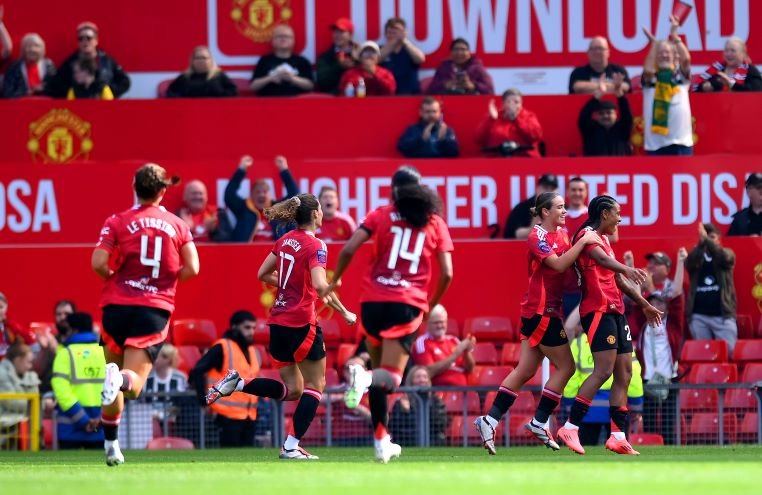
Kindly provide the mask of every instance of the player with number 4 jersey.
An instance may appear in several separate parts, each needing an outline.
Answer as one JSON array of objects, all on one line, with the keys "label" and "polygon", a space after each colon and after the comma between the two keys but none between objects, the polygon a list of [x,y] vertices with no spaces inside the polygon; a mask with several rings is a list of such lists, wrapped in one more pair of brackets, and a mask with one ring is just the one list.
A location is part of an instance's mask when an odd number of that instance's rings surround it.
[{"label": "player with number 4 jersey", "polygon": [[[377,209],[368,214],[340,254],[332,286],[338,284],[357,249],[365,242],[371,239],[375,241],[370,269],[363,283],[361,302],[361,330],[367,342],[373,369],[371,373],[357,365],[350,366],[350,384],[344,399],[348,408],[355,408],[368,390],[375,440],[375,458],[384,464],[401,454],[400,446],[391,442],[387,429],[388,417],[387,396],[399,387],[416,332],[430,308],[438,303],[452,280],[452,258],[453,244],[446,224],[439,215],[440,203],[435,193],[421,184],[421,177],[416,169],[406,166],[399,169],[392,178],[392,204]],[[432,274],[432,259],[436,255],[440,268],[440,277],[434,292],[430,295],[428,288]]]},{"label": "player with number 4 jersey", "polygon": [[91,259],[91,267],[105,281],[100,304],[103,311],[103,338],[107,363],[102,396],[102,424],[104,428],[106,461],[109,466],[123,464],[124,458],[118,445],[117,432],[125,399],[137,398],[167,335],[169,321],[174,309],[174,300],[177,282],[188,279],[198,274],[199,268],[198,256],[187,224],[175,215],[166,211],[160,204],[168,187],[180,181],[177,177],[168,178],[165,169],[155,164],[146,164],[135,173],[134,188],[139,203],[129,210],[113,215],[106,220]]}]

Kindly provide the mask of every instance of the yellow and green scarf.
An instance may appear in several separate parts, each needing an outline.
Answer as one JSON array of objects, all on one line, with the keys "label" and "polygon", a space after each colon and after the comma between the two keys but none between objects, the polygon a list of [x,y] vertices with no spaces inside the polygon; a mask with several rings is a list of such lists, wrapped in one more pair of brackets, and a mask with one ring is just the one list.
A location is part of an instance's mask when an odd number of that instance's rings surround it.
[{"label": "yellow and green scarf", "polygon": [[667,135],[669,131],[668,127],[669,111],[672,97],[680,91],[674,80],[674,70],[667,68],[662,68],[657,70],[656,75],[656,81],[652,114],[652,118],[651,131],[656,134]]}]

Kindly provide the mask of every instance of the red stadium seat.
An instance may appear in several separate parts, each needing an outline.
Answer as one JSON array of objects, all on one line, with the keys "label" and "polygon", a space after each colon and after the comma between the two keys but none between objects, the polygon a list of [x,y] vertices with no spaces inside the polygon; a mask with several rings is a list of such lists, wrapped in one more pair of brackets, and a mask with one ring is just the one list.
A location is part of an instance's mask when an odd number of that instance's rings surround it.
[{"label": "red stadium seat", "polygon": [[728,361],[728,349],[727,342],[720,340],[687,340],[683,346],[680,357],[680,363],[689,365],[700,362],[712,362],[723,363]]},{"label": "red stadium seat", "polygon": [[343,370],[344,365],[349,359],[355,355],[357,347],[357,345],[353,343],[340,343],[337,352],[336,364],[335,368],[341,373]]},{"label": "red stadium seat", "polygon": [[758,413],[754,412],[751,412],[744,415],[741,422],[738,434],[738,441],[745,442],[756,443],[758,438],[759,424]]},{"label": "red stadium seat", "polygon": [[469,384],[476,386],[491,386],[498,387],[513,369],[511,366],[475,366],[469,375]]},{"label": "red stadium seat", "polygon": [[749,412],[757,409],[757,401],[755,392],[751,389],[729,389],[725,391],[723,403],[723,407],[727,410],[735,412]]},{"label": "red stadium seat", "polygon": [[176,319],[173,324],[173,338],[175,346],[192,345],[201,348],[209,348],[218,338],[217,330],[214,324],[211,320],[203,319]]},{"label": "red stadium seat", "polygon": [[494,344],[490,342],[477,342],[472,353],[473,356],[477,365],[498,365],[498,351]]},{"label": "red stadium seat", "polygon": [[464,336],[473,335],[478,341],[497,342],[506,342],[514,340],[513,326],[510,319],[506,317],[490,316],[484,316],[467,319],[463,331]]},{"label": "red stadium seat", "polygon": [[447,323],[447,329],[446,334],[451,335],[461,338],[460,328],[456,320],[452,318],[448,318]]},{"label": "red stadium seat", "polygon": [[[755,330],[753,325],[753,321],[751,316],[746,314],[737,314],[736,318],[737,324],[737,333],[739,339],[755,339]],[[759,357],[762,359],[762,356]]]},{"label": "red stadium seat", "polygon": [[163,437],[154,438],[147,443],[146,448],[148,450],[165,450],[169,449],[176,450],[190,450],[194,449],[194,445],[192,441],[184,438],[167,436]]},{"label": "red stadium seat", "polygon": [[341,339],[341,332],[339,324],[336,320],[328,319],[320,319],[318,324],[322,330],[324,342],[327,348],[337,348]]},{"label": "red stadium seat", "polygon": [[240,96],[248,97],[255,96],[255,93],[251,89],[250,85],[250,81],[248,78],[230,77],[231,80],[237,88]]},{"label": "red stadium seat", "polygon": [[198,347],[189,345],[180,345],[176,346],[178,354],[179,360],[177,368],[187,375],[202,356],[202,355]]},{"label": "red stadium seat", "polygon": [[473,425],[473,421],[475,420],[475,416],[469,416],[464,419],[462,415],[455,415],[450,418],[450,423],[447,430],[448,443],[453,446],[462,446],[464,437],[464,426],[465,428],[465,433],[468,445],[472,445],[473,446],[482,444],[480,436]]},{"label": "red stadium seat", "polygon": [[696,412],[713,412],[717,410],[719,401],[719,395],[717,389],[685,389],[680,391],[680,408],[682,412],[690,414]]},{"label": "red stadium seat", "polygon": [[260,368],[272,368],[272,363],[271,358],[265,346],[261,344],[254,344],[255,349],[259,350],[260,362]]},{"label": "red stadium seat", "polygon": [[518,363],[520,358],[521,350],[521,343],[512,342],[508,342],[503,345],[501,356],[500,365],[510,365],[515,367]]},{"label": "red stadium seat", "polygon": [[[533,415],[510,414],[509,421],[508,420],[509,427],[510,441],[511,445],[537,445],[538,443],[534,436],[526,430],[525,425],[531,421]],[[502,437],[504,436],[500,435],[500,431],[498,428],[498,435]],[[504,420],[501,426],[505,425],[505,420]]]},{"label": "red stadium seat", "polygon": [[428,89],[431,84],[433,80],[433,76],[427,76],[429,77],[425,77],[420,80],[420,86],[421,92],[422,94],[426,94]]},{"label": "red stadium seat", "polygon": [[359,324],[351,326],[344,324],[340,324],[341,334],[341,341],[345,343],[351,343],[356,345],[360,341],[361,335],[359,328]]},{"label": "red stadium seat", "polygon": [[735,364],[723,363],[698,363],[693,366],[689,374],[688,383],[715,384],[737,382],[737,368]]},{"label": "red stadium seat", "polygon": [[[525,390],[520,391],[518,396],[510,409],[511,414],[520,414],[518,415],[534,414],[536,407],[536,402],[532,392]],[[487,414],[492,405],[497,394],[497,391],[491,391],[487,393],[484,403],[483,413]]]},{"label": "red stadium seat", "polygon": [[635,433],[631,434],[629,440],[632,445],[664,445],[664,440],[662,436],[658,434],[648,433]]},{"label": "red stadium seat", "polygon": [[447,412],[453,415],[463,415],[465,406],[467,414],[478,414],[481,412],[479,396],[476,392],[466,392],[453,391],[441,393],[440,398],[444,402]]},{"label": "red stadium seat", "polygon": [[326,369],[325,377],[326,383],[326,387],[335,387],[340,385],[341,381],[340,381],[338,373],[336,369],[332,367]]},{"label": "red stadium seat", "polygon": [[742,376],[741,381],[743,383],[756,383],[762,381],[762,363],[750,363],[745,366]]},{"label": "red stadium seat", "polygon": [[158,85],[157,88],[157,97],[162,98],[166,97],[168,89],[171,84],[174,80],[174,77],[173,79],[169,79],[161,81]]},{"label": "red stadium seat", "polygon": [[254,343],[259,344],[268,345],[270,340],[270,328],[267,324],[265,319],[258,319],[256,323],[256,327],[254,335]]},{"label": "red stadium seat", "polygon": [[[690,422],[688,430],[688,442],[692,443],[715,444],[719,442],[719,416],[715,413],[698,413],[693,416]],[[738,427],[737,419],[735,414],[724,414],[723,419],[724,439],[726,443],[734,443]]]},{"label": "red stadium seat", "polygon": [[762,363],[762,339],[739,339],[737,342],[733,352],[733,361],[739,365],[743,365],[754,362]]}]

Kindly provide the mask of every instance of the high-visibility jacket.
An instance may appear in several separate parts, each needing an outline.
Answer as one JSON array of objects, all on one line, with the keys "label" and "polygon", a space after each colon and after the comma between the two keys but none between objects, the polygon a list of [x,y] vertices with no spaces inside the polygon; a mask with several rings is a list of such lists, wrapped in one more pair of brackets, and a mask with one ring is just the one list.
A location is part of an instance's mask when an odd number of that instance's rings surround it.
[{"label": "high-visibility jacket", "polygon": [[[222,379],[229,369],[235,369],[243,379],[252,379],[256,377],[260,368],[260,364],[257,358],[255,349],[251,346],[248,347],[249,361],[247,361],[240,347],[233,340],[222,338],[215,342],[214,345],[220,345],[223,351],[223,365],[220,371],[212,368],[207,375],[207,382],[210,386]],[[254,421],[257,416],[257,397],[243,392],[235,392],[229,396],[220,399],[210,406],[213,411],[228,418],[240,420],[248,419]]]},{"label": "high-visibility jacket", "polygon": [[105,375],[106,362],[103,349],[98,343],[97,334],[90,332],[79,332],[68,338],[57,350],[53,365],[51,384],[57,403],[57,432],[59,441],[89,441],[96,442],[104,440],[102,428],[94,432],[86,432],[85,428],[89,420],[99,418],[101,409],[101,392]]},{"label": "high-visibility jacket", "polygon": [[[571,341],[570,346],[576,366],[575,373],[569,381],[563,391],[564,402],[568,403],[575,398],[580,387],[587,377],[593,372],[594,366],[593,356],[585,333],[581,333],[578,337]],[[609,403],[610,389],[613,382],[613,374],[601,387],[594,397],[589,411],[585,418],[585,422],[595,423],[600,422],[608,423],[609,419]],[[642,410],[643,400],[643,384],[641,374],[641,366],[634,352],[632,352],[632,378],[628,390],[628,408],[632,411]]]}]

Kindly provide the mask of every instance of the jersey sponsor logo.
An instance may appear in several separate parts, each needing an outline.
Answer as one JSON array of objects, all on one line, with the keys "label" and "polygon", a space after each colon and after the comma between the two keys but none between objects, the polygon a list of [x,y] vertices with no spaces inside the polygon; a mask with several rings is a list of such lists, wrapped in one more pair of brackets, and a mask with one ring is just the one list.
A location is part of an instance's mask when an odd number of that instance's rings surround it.
[{"label": "jersey sponsor logo", "polygon": [[317,250],[317,258],[318,262],[323,264],[327,263],[327,251],[325,250]]},{"label": "jersey sponsor logo", "polygon": [[551,251],[551,247],[549,245],[546,241],[542,240],[543,241],[538,242],[538,249],[543,253],[548,253]]},{"label": "jersey sponsor logo", "polygon": [[82,119],[68,109],[51,109],[37,120],[29,124],[29,138],[27,142],[27,148],[35,162],[52,163],[63,163],[78,159],[88,159],[93,148],[92,133],[92,124]]},{"label": "jersey sponsor logo", "polygon": [[160,290],[155,286],[149,285],[150,279],[149,277],[144,277],[139,280],[126,280],[124,283],[129,286],[136,289],[153,294],[157,294]]},{"label": "jersey sponsor logo", "polygon": [[286,305],[286,301],[284,300],[284,296],[283,294],[279,294],[278,297],[274,303],[274,307],[285,307]]},{"label": "jersey sponsor logo", "polygon": [[392,277],[385,277],[380,275],[376,278],[376,282],[382,285],[396,287],[410,288],[412,285],[410,282],[402,278],[400,272],[396,271],[392,275]]},{"label": "jersey sponsor logo", "polygon": [[612,335],[611,335],[607,337],[607,343],[610,345],[614,345],[616,342],[616,338]]}]

